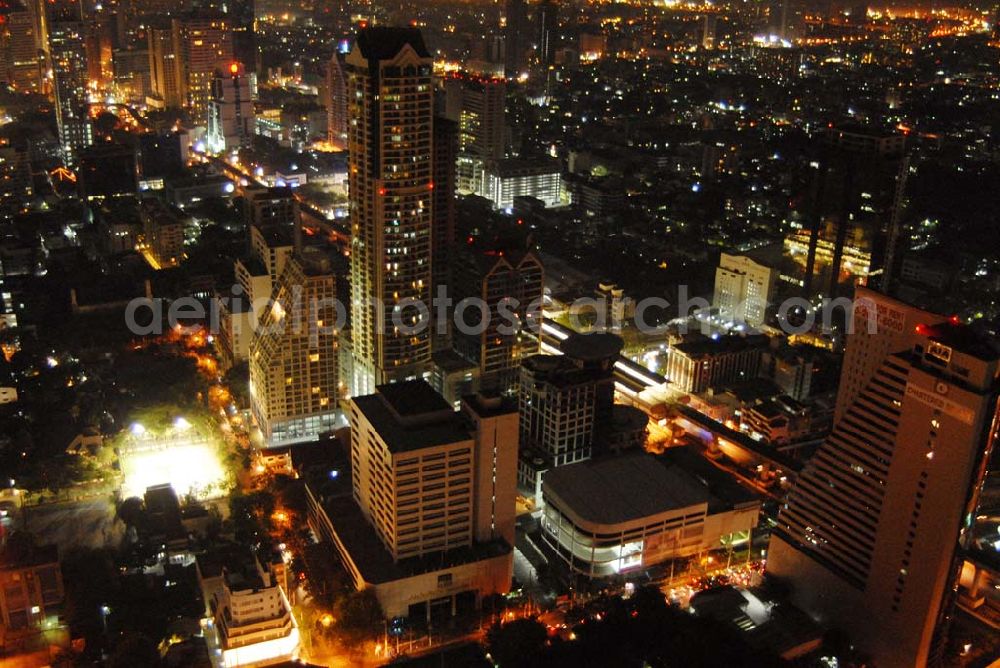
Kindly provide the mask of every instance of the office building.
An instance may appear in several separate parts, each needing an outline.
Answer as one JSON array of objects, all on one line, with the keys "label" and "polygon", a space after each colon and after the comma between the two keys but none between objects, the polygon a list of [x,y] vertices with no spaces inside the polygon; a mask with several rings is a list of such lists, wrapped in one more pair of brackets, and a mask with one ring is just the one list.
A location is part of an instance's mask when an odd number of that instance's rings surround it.
[{"label": "office building", "polygon": [[232,32],[229,20],[225,15],[205,12],[189,14],[172,19],[173,52],[178,62],[178,89],[180,102],[188,107],[194,119],[204,118],[211,95],[212,83],[217,69],[228,70],[234,60]]},{"label": "office building", "polygon": [[706,337],[695,333],[685,341],[673,345],[669,350],[666,375],[677,390],[689,393],[698,393],[736,383],[750,381],[758,376],[761,368],[762,353],[768,348],[769,340],[765,335]]},{"label": "office building", "polygon": [[603,433],[612,423],[614,392],[613,367],[623,347],[622,339],[612,334],[572,334],[560,344],[562,355],[532,355],[522,362],[519,381],[520,447],[518,485],[540,503],[542,477],[551,468],[589,459],[600,444]]},{"label": "office building", "polygon": [[271,565],[255,551],[223,555],[203,554],[196,561],[196,568],[207,615],[214,622],[206,632],[215,636],[221,653],[221,665],[225,668],[268,665],[290,660],[298,649],[299,633],[287,598]]},{"label": "office building", "polygon": [[250,393],[252,413],[266,445],[273,446],[313,439],[335,427],[339,397],[337,359],[337,315],[335,282],[329,259],[316,250],[307,248],[294,253],[286,259],[272,294],[273,303],[262,314],[258,314],[259,326],[250,343]]},{"label": "office building", "polygon": [[[971,518],[975,516],[988,456],[999,434],[1000,349],[967,327],[946,322],[915,324],[908,332],[889,335],[896,343],[881,357],[867,344],[878,334],[856,333],[848,340],[848,351],[859,341],[873,358],[853,367],[845,366],[845,381],[855,374],[868,377],[858,387],[830,435],[802,471],[781,512],[768,551],[768,573],[789,585],[792,601],[827,626],[846,630],[855,648],[886,668],[932,665],[941,660]],[[885,329],[914,315],[905,306],[883,298],[878,309],[865,312]]]},{"label": "office building", "polygon": [[[892,132],[881,133],[860,128],[830,128],[821,137],[817,137],[811,189],[804,205],[805,227],[808,243],[805,255],[804,294],[807,298],[817,293],[830,297],[850,292],[854,285],[842,285],[843,274],[860,278],[863,283],[886,290],[895,271],[902,213],[901,200],[904,192],[909,162],[905,154],[906,136]],[[850,261],[852,255],[859,256],[869,255],[869,267],[858,266]]]},{"label": "office building", "polygon": [[152,92],[149,53],[147,48],[141,49],[114,49],[112,59],[113,65],[114,87],[120,99],[140,103],[144,103],[146,97]]},{"label": "office building", "polygon": [[542,201],[547,208],[562,205],[563,189],[560,164],[557,160],[548,158],[520,159],[507,159],[489,162],[485,165],[482,178],[481,191],[476,193],[492,201],[496,208],[506,210],[512,209],[516,197],[530,197]]},{"label": "office building", "polygon": [[151,96],[151,106],[166,108],[180,108],[185,104],[182,95],[180,56],[175,46],[173,28],[169,25],[153,25],[147,31]]},{"label": "office building", "polygon": [[480,178],[484,162],[491,160],[499,160],[505,157],[506,132],[505,123],[506,81],[502,78],[492,78],[464,73],[456,73],[444,79],[444,116],[458,124],[458,191],[465,193],[473,192],[477,189],[476,180]]},{"label": "office building", "polygon": [[368,395],[376,384],[422,376],[427,372],[431,354],[432,327],[419,327],[420,312],[413,303],[430,304],[432,279],[433,171],[433,115],[432,58],[418,29],[370,28],[361,31],[351,52],[346,57],[349,123],[349,189],[351,201],[351,339],[353,362],[352,395]]},{"label": "office building", "polygon": [[[456,165],[458,156],[458,124],[446,118],[437,115],[434,120],[433,143],[433,179],[434,187],[432,199],[432,295],[437,295],[441,286],[447,287],[449,294],[454,294],[453,277],[456,248],[456,204],[455,200],[457,185]],[[450,334],[451,323],[449,319],[448,330],[444,336]]]},{"label": "office building", "polygon": [[229,154],[240,149],[251,147],[255,130],[255,118],[249,76],[245,73],[241,64],[233,62],[224,70],[217,70],[211,82],[211,94],[208,106],[206,145],[209,151],[219,154]]},{"label": "office building", "polygon": [[186,258],[184,247],[184,222],[179,213],[157,199],[142,200],[140,207],[140,217],[143,227],[143,241],[139,248],[147,262],[154,270],[176,267]]},{"label": "office building", "polygon": [[0,10],[0,15],[4,20],[0,27],[0,71],[3,77],[16,91],[40,93],[42,88],[44,58],[40,58],[43,48],[36,20],[35,14],[43,6],[32,0],[28,0],[25,4],[15,1]]},{"label": "office building", "polygon": [[720,472],[694,452],[683,452],[688,448],[670,448],[664,456],[656,456],[640,451],[565,465],[548,471],[542,484],[544,507],[541,522],[543,539],[573,572],[592,578],[609,577],[722,547],[724,540],[747,539],[757,522],[761,506],[759,497]]},{"label": "office building", "polygon": [[0,217],[9,220],[22,209],[33,193],[33,189],[30,171],[30,163],[26,147],[12,144],[5,138],[0,140]]},{"label": "office building", "polygon": [[8,538],[0,557],[0,624],[6,633],[14,634],[25,629],[49,627],[57,622],[64,596],[64,591],[57,545],[36,545],[29,534],[15,534]]},{"label": "office building", "polygon": [[634,300],[626,295],[624,289],[615,284],[599,282],[594,291],[594,298],[597,303],[598,312],[595,327],[604,331],[619,332],[627,319],[634,317],[635,311],[635,305]]},{"label": "office building", "polygon": [[834,419],[837,423],[854,403],[860,393],[868,384],[885,359],[892,353],[912,348],[915,342],[917,324],[936,324],[946,321],[945,317],[894,299],[880,292],[863,287],[858,287],[855,294],[848,341],[843,358]]},{"label": "office building", "polygon": [[504,11],[503,49],[504,53],[505,75],[510,78],[517,78],[526,67],[529,46],[527,37],[529,29],[527,6],[526,0],[506,0]]},{"label": "office building", "polygon": [[539,64],[546,68],[555,64],[555,55],[559,45],[558,2],[554,0],[542,0],[538,5],[536,11],[536,25],[537,33],[536,46],[537,50],[536,55]]},{"label": "office building", "polygon": [[353,398],[350,407],[351,439],[351,495],[322,499],[310,491],[310,521],[317,533],[332,542],[358,590],[372,586],[387,617],[414,615],[432,617],[439,607],[446,614],[477,606],[481,595],[506,592],[510,586],[514,529],[517,410],[511,401],[477,395],[465,397],[458,413],[422,379],[379,386],[375,394]]},{"label": "office building", "polygon": [[[472,307],[461,314],[463,322],[470,326],[457,328],[453,340],[454,350],[476,366],[480,387],[506,394],[516,391],[521,360],[539,352],[539,339],[521,331],[528,326],[529,309],[534,309],[533,317],[540,317],[544,283],[544,271],[538,256],[521,242],[500,245],[488,248],[462,246],[455,260],[454,298],[458,304],[465,299],[474,299],[485,306],[485,312]],[[477,326],[482,313],[489,313],[485,327]]]},{"label": "office building", "polygon": [[298,217],[297,204],[291,187],[286,186],[281,187],[250,186],[244,189],[243,201],[244,207],[244,222],[249,227],[266,228],[277,226],[293,230]]},{"label": "office building", "polygon": [[64,160],[72,164],[77,150],[90,146],[93,141],[88,109],[86,38],[86,23],[82,20],[80,6],[72,4],[54,6],[49,17],[49,56],[54,79],[53,83],[57,128]]},{"label": "office building", "polygon": [[335,52],[328,63],[326,73],[326,89],[328,97],[326,101],[327,117],[327,142],[340,149],[347,148],[348,123],[347,100],[347,81],[343,53]]},{"label": "office building", "polygon": [[774,298],[779,271],[763,265],[746,256],[738,256],[722,253],[716,272],[713,305],[718,311],[718,316],[724,320],[757,328],[764,324],[770,300]]}]

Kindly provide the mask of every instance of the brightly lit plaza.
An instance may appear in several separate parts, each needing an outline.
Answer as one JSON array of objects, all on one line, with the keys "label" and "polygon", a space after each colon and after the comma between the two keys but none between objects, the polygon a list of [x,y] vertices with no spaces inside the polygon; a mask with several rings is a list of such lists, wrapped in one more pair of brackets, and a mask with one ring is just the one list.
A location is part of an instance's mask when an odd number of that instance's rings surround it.
[{"label": "brightly lit plaza", "polygon": [[214,498],[224,493],[226,485],[226,474],[214,444],[197,433],[184,418],[178,418],[171,427],[161,432],[154,432],[137,423],[132,425],[127,439],[120,452],[123,483],[122,493],[124,497],[143,495],[148,487],[169,483],[178,495],[183,497],[190,494],[199,499]]}]

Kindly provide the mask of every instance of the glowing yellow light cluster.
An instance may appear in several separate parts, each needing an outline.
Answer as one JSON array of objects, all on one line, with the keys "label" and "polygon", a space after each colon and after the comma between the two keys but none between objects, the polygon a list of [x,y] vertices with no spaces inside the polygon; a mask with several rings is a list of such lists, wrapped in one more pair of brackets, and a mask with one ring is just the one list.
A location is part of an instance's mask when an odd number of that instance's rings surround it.
[{"label": "glowing yellow light cluster", "polygon": [[190,493],[199,498],[208,498],[222,494],[226,476],[224,468],[211,444],[191,440],[172,439],[165,441],[144,441],[123,450],[121,461],[124,478],[123,496],[142,496],[148,487],[169,483],[180,497]]}]

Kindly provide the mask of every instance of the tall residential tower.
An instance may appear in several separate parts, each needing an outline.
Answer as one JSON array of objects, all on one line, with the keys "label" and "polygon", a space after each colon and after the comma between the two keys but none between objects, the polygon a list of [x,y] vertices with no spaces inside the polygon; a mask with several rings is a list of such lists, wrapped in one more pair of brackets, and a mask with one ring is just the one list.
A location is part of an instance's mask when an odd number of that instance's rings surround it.
[{"label": "tall residential tower", "polygon": [[432,275],[433,117],[432,58],[418,29],[374,27],[361,31],[354,47],[347,57],[349,180],[352,224],[351,281],[353,375],[350,390],[354,396],[371,393],[376,385],[424,375],[430,362],[432,327],[419,327],[420,311],[413,305],[419,302],[430,306]]}]

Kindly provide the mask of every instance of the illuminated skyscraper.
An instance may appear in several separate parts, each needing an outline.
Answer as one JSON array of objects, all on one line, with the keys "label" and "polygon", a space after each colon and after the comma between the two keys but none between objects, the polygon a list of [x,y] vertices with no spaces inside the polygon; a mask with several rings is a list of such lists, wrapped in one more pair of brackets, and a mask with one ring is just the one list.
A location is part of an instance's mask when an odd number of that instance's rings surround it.
[{"label": "illuminated skyscraper", "polygon": [[3,78],[19,91],[40,92],[42,79],[44,60],[40,58],[41,48],[34,10],[38,10],[38,4],[29,0],[26,5],[15,1],[5,8],[0,8],[0,18],[5,19],[0,26],[0,70],[3,74]]},{"label": "illuminated skyscraper", "polygon": [[216,69],[228,68],[234,59],[233,40],[229,19],[225,15],[206,13],[189,14],[172,20],[173,48],[179,63],[179,88],[181,101],[188,106],[194,118],[204,118],[211,91],[211,83]]},{"label": "illuminated skyscraper", "polygon": [[327,110],[328,142],[338,147],[345,147],[348,133],[347,102],[347,95],[344,56],[338,52],[333,55],[328,63],[326,75],[328,99],[326,101]]},{"label": "illuminated skyscraper", "polygon": [[468,193],[476,190],[482,178],[483,165],[487,161],[505,158],[505,119],[506,81],[502,78],[492,78],[476,76],[469,74],[459,74],[447,78],[444,83],[445,96],[444,115],[458,124],[458,191]]},{"label": "illuminated skyscraper", "polygon": [[334,276],[328,258],[319,257],[313,248],[289,256],[274,288],[271,305],[258,317],[259,324],[250,343],[250,394],[252,413],[267,445],[275,445],[312,439],[334,427],[338,402],[337,344]]},{"label": "illuminated skyscraper", "polygon": [[[892,274],[899,233],[902,197],[906,181],[908,161],[905,155],[906,138],[902,134],[873,132],[868,130],[834,128],[817,139],[816,158],[810,165],[815,171],[807,201],[805,215],[809,236],[804,281],[804,293],[807,297],[817,292],[829,297],[843,292],[842,282],[845,275],[870,275],[869,285],[884,287]],[[870,254],[870,267],[854,267],[847,259],[852,245]],[[827,285],[816,286],[821,264],[827,274]]]},{"label": "illuminated skyscraper", "polygon": [[74,151],[92,144],[92,130],[88,115],[86,44],[86,25],[83,21],[79,4],[58,4],[52,6],[49,17],[49,53],[54,79],[55,107],[58,133],[65,160],[71,163],[74,159]]},{"label": "illuminated skyscraper", "polygon": [[[920,322],[925,313],[876,293],[865,292],[855,306],[855,333],[850,335],[842,382],[846,405],[833,431],[801,473],[778,518],[768,551],[768,573],[790,585],[792,601],[824,624],[846,630],[855,646],[880,666],[900,668],[932,664],[942,648],[962,561],[959,555],[976,508],[988,456],[999,434],[1000,349],[968,328],[942,319]],[[892,345],[882,355],[883,339]]]},{"label": "illuminated skyscraper", "polygon": [[224,71],[217,70],[212,82],[212,91],[208,107],[207,142],[209,150],[218,153],[227,153],[251,146],[255,130],[254,113],[249,76],[245,73],[241,64],[234,62]]},{"label": "illuminated skyscraper", "polygon": [[430,362],[432,327],[419,325],[421,311],[414,305],[419,302],[429,307],[432,280],[433,115],[432,60],[418,29],[377,27],[362,30],[347,59],[349,180],[352,222],[351,285],[353,376],[350,390],[353,395],[369,394],[377,384],[423,376]]},{"label": "illuminated skyscraper", "polygon": [[159,99],[164,107],[173,108],[178,108],[182,106],[180,75],[180,64],[174,44],[172,27],[167,26],[149,27],[148,34],[148,46],[150,65],[150,79],[153,96]]}]

